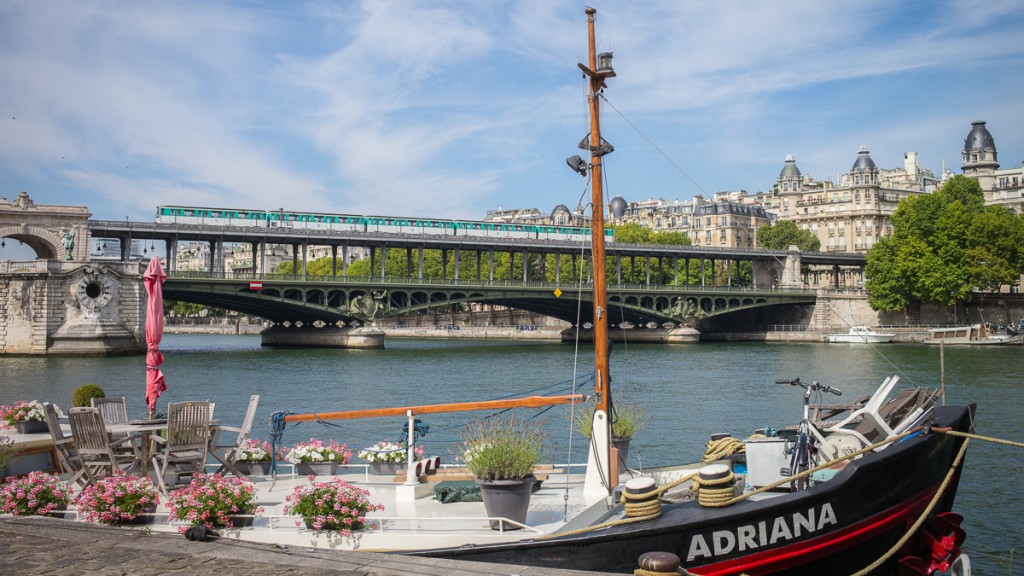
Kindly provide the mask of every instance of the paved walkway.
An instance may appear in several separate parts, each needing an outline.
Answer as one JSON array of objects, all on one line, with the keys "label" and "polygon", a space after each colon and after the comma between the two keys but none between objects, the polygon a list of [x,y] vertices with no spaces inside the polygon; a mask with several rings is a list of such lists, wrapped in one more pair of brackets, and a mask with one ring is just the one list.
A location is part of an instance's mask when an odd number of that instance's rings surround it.
[{"label": "paved walkway", "polygon": [[177,534],[149,532],[142,529],[117,528],[49,518],[2,516],[0,520],[0,574],[63,576],[80,575],[146,576],[167,574],[204,576],[213,575],[277,576],[282,575],[337,576],[401,576],[414,575],[437,576],[598,576],[602,573],[456,561],[392,555],[269,545],[226,539],[210,542],[192,542]]}]

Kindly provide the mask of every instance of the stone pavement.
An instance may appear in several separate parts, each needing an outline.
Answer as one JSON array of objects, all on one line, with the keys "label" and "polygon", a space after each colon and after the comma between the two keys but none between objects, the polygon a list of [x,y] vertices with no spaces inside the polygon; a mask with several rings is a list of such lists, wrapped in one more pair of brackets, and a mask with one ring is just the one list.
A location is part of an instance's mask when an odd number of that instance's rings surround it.
[{"label": "stone pavement", "polygon": [[50,518],[1,516],[0,521],[0,574],[63,576],[79,575],[146,576],[167,574],[204,576],[215,575],[277,576],[282,575],[339,576],[402,576],[411,575],[442,576],[599,576],[603,573],[479,563],[360,552],[268,545],[223,538],[213,542],[192,542],[177,534],[152,532],[142,529],[112,527]]}]

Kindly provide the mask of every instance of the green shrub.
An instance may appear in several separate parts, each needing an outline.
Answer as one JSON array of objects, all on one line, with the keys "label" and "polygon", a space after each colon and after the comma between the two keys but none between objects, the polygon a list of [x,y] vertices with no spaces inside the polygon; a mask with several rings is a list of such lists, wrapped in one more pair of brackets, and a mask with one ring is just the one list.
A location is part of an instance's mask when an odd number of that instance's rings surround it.
[{"label": "green shrub", "polygon": [[[634,402],[625,402],[614,405],[611,425],[612,439],[630,438],[647,423],[646,408]],[[592,431],[594,414],[596,409],[596,403],[591,403],[574,414],[574,423],[577,430],[589,439]]]},{"label": "green shrub", "polygon": [[514,413],[504,418],[497,417],[475,421],[468,424],[462,434],[463,442],[459,459],[464,462],[468,470],[481,480],[499,480],[522,479],[532,474],[535,464],[544,456],[547,439],[541,423],[536,421],[522,421]]},{"label": "green shrub", "polygon": [[105,394],[102,388],[95,384],[85,384],[74,391],[72,400],[74,407],[90,407],[92,398],[104,398]]}]

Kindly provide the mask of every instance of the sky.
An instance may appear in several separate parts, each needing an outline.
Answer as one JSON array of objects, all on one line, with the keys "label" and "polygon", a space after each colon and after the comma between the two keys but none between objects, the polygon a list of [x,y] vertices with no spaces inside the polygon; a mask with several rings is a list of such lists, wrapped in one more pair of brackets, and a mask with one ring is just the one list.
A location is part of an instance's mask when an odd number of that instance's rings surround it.
[{"label": "sky", "polygon": [[[586,60],[586,3],[548,0],[430,1],[216,1],[0,0],[0,196],[12,199],[25,190],[37,204],[86,205],[97,219],[152,221],[159,204],[480,219],[491,209],[577,207],[587,192],[585,180],[564,164],[589,129],[584,84],[577,63]],[[595,2],[598,50],[613,52],[617,76],[608,81],[601,133],[616,149],[606,159],[607,197],[685,199],[722,191],[771,189],[789,153],[805,175],[833,180],[850,169],[862,144],[880,168],[902,168],[904,152],[917,151],[921,165],[939,174],[944,166],[959,173],[963,143],[973,120],[987,120],[1004,169],[1024,162],[1024,41],[1024,4],[1016,0],[899,1],[885,0],[693,1]]]}]

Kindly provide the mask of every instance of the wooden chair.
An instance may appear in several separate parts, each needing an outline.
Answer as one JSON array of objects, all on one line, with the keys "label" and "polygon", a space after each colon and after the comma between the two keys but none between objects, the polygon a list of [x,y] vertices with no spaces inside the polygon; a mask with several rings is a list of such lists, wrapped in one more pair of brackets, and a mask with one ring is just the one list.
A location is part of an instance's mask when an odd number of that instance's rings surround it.
[{"label": "wooden chair", "polygon": [[208,454],[212,409],[209,402],[171,403],[168,408],[167,435],[165,439],[155,435],[153,439],[158,446],[153,455],[152,461],[161,492],[166,495],[168,491],[166,477],[169,471],[175,472],[175,485],[182,475],[190,475],[202,471]]},{"label": "wooden chair", "polygon": [[[240,477],[245,476],[235,466],[239,456],[239,452],[243,444],[250,434],[259,400],[259,395],[251,395],[243,421],[240,427],[219,426],[211,437],[210,448],[210,453],[221,465],[216,472],[220,473],[226,469]],[[223,432],[236,432],[236,437],[233,443],[220,443],[220,437]]]},{"label": "wooden chair", "polygon": [[131,443],[133,439],[129,437],[112,440],[107,432],[105,424],[98,409],[89,407],[80,407],[67,410],[75,447],[89,483],[103,475],[110,476],[124,464],[130,466],[135,463],[137,455],[133,453],[117,452],[115,449]]},{"label": "wooden chair", "polygon": [[65,436],[55,408],[51,403],[44,403],[44,408],[48,429],[53,443],[58,465],[61,473],[71,475],[69,481],[84,487],[88,482],[82,462],[74,446],[72,437]]},{"label": "wooden chair", "polygon": [[114,398],[91,398],[91,406],[98,409],[104,421],[109,424],[119,424],[128,422],[128,417],[126,407],[126,402],[124,397],[118,397]]},{"label": "wooden chair", "polygon": [[[126,402],[124,397],[115,397],[105,398],[92,398],[91,403],[92,407],[97,408],[106,424],[124,424],[129,421],[126,406]],[[130,453],[135,454],[137,450],[133,443],[127,443],[115,449],[115,452],[122,456],[126,456]],[[121,439],[130,436],[126,433],[111,433],[112,439]]]}]

